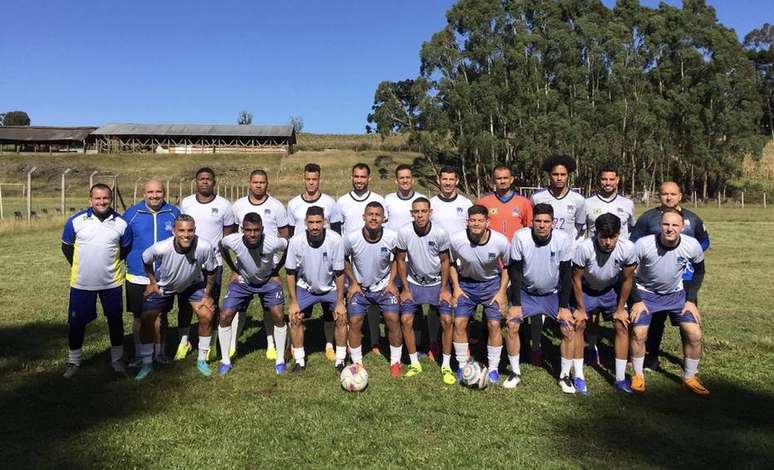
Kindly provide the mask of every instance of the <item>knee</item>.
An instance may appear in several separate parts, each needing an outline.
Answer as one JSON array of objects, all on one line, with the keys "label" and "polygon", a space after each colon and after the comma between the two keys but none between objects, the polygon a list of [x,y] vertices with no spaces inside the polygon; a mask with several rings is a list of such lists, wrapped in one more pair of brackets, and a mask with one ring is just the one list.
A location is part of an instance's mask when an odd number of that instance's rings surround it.
[{"label": "knee", "polygon": [[441,315],[440,317],[440,321],[442,328],[446,330],[453,327],[453,324],[452,319],[450,315]]},{"label": "knee", "polygon": [[623,336],[628,335],[628,329],[621,321],[615,320],[614,323],[614,327],[616,335]]},{"label": "knee", "polygon": [[700,328],[696,327],[691,329],[684,332],[684,336],[686,343],[692,345],[697,345],[701,343],[702,337],[702,332]]},{"label": "knee", "polygon": [[219,321],[219,325],[225,327],[231,325],[233,319],[236,312],[232,310],[223,310],[220,314]]},{"label": "knee", "polygon": [[632,341],[636,343],[640,344],[644,343],[647,337],[648,331],[647,329],[635,329],[633,334],[632,337]]},{"label": "knee", "polygon": [[587,320],[581,320],[577,322],[576,321],[575,330],[576,334],[583,335],[583,334],[587,327]]},{"label": "knee", "polygon": [[402,315],[400,318],[400,322],[403,327],[407,328],[411,328],[413,325],[413,319],[414,321],[413,315]]},{"label": "knee", "polygon": [[513,339],[518,337],[520,326],[519,324],[513,321],[508,321],[507,324],[507,333],[509,338]]},{"label": "knee", "polygon": [[572,329],[565,327],[560,328],[564,340],[569,340],[575,338],[576,334],[576,332]]}]

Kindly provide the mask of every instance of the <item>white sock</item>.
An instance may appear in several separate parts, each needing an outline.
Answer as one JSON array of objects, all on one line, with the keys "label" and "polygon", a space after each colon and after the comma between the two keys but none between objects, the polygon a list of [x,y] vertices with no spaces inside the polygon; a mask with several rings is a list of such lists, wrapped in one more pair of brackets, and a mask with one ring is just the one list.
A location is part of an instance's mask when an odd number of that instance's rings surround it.
[{"label": "white sock", "polygon": [[632,357],[632,363],[633,371],[635,375],[643,375],[644,361],[644,355],[643,357],[636,358],[638,357]]},{"label": "white sock", "polygon": [[267,349],[270,349],[275,348],[276,350],[275,345],[274,338],[273,334],[267,334],[266,339],[267,337]]},{"label": "white sock", "polygon": [[111,356],[111,362],[116,362],[120,360],[122,358],[123,354],[123,345],[119,346],[111,346],[110,354]]},{"label": "white sock", "polygon": [[274,334],[275,342],[277,350],[277,357],[274,364],[284,364],[285,360],[285,347],[287,335],[287,323],[281,327],[274,325]]},{"label": "white sock", "polygon": [[292,351],[292,354],[296,363],[303,367],[304,365],[305,367],[305,351],[303,347],[299,348],[291,347]]},{"label": "white sock", "polygon": [[153,356],[153,343],[141,343],[139,350],[139,354],[142,359],[143,365],[148,365],[152,364]]},{"label": "white sock", "polygon": [[80,365],[81,361],[81,349],[76,349],[78,350],[69,350],[68,359],[68,363],[71,364]]},{"label": "white sock", "polygon": [[207,357],[210,347],[211,340],[211,336],[199,336],[198,349],[198,361],[205,361]]},{"label": "white sock", "polygon": [[570,372],[573,363],[572,359],[561,357],[561,363],[560,378],[562,378],[568,376]]},{"label": "white sock", "polygon": [[346,356],[347,349],[346,346],[336,346],[335,350],[336,354],[335,366],[344,363]]},{"label": "white sock", "polygon": [[583,380],[585,380],[583,367],[584,367],[584,360],[583,358],[577,359],[579,358],[574,358],[573,360],[574,377]]},{"label": "white sock", "polygon": [[442,367],[449,367],[450,369],[451,354],[442,354]]},{"label": "white sock", "polygon": [[508,355],[509,362],[511,367],[511,369],[514,374],[521,375],[520,366],[520,355],[518,354],[516,355]]},{"label": "white sock", "polygon": [[231,364],[230,360],[230,356],[228,353],[228,348],[230,347],[232,335],[232,326],[230,325],[226,327],[218,326],[218,340],[220,345],[221,351],[221,362],[224,364]]},{"label": "white sock", "polygon": [[189,333],[190,327],[180,327],[179,326],[178,331],[180,338],[180,344],[184,344],[189,342]]},{"label": "white sock", "polygon": [[454,342],[453,345],[456,357],[458,362],[461,366],[468,362],[469,358],[468,353],[468,342],[460,343]]},{"label": "white sock", "polygon": [[500,358],[501,358],[502,346],[489,346],[488,344],[487,348],[488,366],[489,370],[498,370],[499,366]]},{"label": "white sock", "polygon": [[419,353],[411,353],[413,354],[409,354],[410,363],[413,365],[419,363],[418,354]]},{"label": "white sock", "polygon": [[[222,355],[229,355],[231,350],[236,350],[236,346],[238,339],[239,333],[239,329],[240,313],[236,312],[234,316],[232,321],[231,326],[237,328],[234,330],[232,330],[232,334],[230,336],[230,340],[227,344],[228,348],[224,348],[224,343],[220,341]],[[223,351],[227,352],[224,354]]]},{"label": "white sock", "polygon": [[352,362],[358,364],[362,364],[362,345],[360,346],[351,348],[351,356]]},{"label": "white sock", "polygon": [[696,374],[698,370],[699,363],[699,359],[695,359],[685,358],[684,367],[684,379],[688,379],[693,378]]},{"label": "white sock", "polygon": [[401,359],[402,351],[402,346],[394,346],[390,345],[390,364],[392,365],[396,363],[400,363]]},{"label": "white sock", "polygon": [[627,362],[626,359],[619,359],[615,358],[615,381],[621,381],[625,380],[625,375]]}]

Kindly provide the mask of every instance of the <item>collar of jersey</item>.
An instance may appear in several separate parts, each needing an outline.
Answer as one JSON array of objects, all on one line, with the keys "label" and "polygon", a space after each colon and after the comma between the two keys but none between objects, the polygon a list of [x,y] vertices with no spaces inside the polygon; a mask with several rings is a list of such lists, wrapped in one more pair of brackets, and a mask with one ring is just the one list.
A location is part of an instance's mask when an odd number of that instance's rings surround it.
[{"label": "collar of jersey", "polygon": [[432,229],[432,222],[428,222],[428,225],[425,233],[420,233],[415,222],[412,222],[413,229],[417,236],[422,237],[429,235],[429,234]]},{"label": "collar of jersey", "polygon": [[456,192],[455,193],[454,197],[448,199],[444,197],[443,196],[442,194],[438,194],[437,197],[442,201],[447,203],[455,201],[458,198],[459,194],[460,193]]},{"label": "collar of jersey", "polygon": [[323,194],[324,193],[320,192],[316,199],[310,200],[305,200],[303,192],[300,196],[301,200],[306,203],[312,203],[316,202],[320,200]]},{"label": "collar of jersey", "polygon": [[[472,246],[485,246],[490,242],[492,237],[492,233],[491,229],[486,229],[488,236],[486,243],[480,243],[480,241],[474,245]],[[472,244],[474,243],[473,242],[470,238],[470,234],[468,230],[466,228],[466,234],[468,241]]]},{"label": "collar of jersey", "polygon": [[396,191],[395,193],[397,198],[401,200],[406,201],[410,200],[415,196],[415,192],[412,188],[411,194],[408,197],[404,198],[401,196],[400,191]]},{"label": "collar of jersey", "polygon": [[366,200],[370,197],[372,191],[368,190],[365,196],[361,199],[356,198],[353,191],[351,191],[348,193],[352,199],[358,202],[362,202]]},{"label": "collar of jersey", "polygon": [[509,190],[510,194],[506,197],[508,198],[502,198],[496,191],[493,193],[497,200],[501,202],[502,203],[506,203],[508,202],[516,196],[516,192],[512,190]]},{"label": "collar of jersey", "polygon": [[546,188],[546,190],[551,197],[553,197],[556,201],[561,200],[568,196],[571,191],[572,190],[568,188],[567,192],[564,195],[560,197],[555,197],[549,188]]},{"label": "collar of jersey", "polygon": [[160,210],[154,211],[146,206],[148,205],[144,201],[139,209],[138,207],[138,212],[141,212],[151,214],[158,214],[164,212],[170,212],[172,209],[172,205],[165,201],[159,209]]},{"label": "collar of jersey", "polygon": [[552,229],[547,239],[543,240],[539,239],[535,234],[533,230],[530,230],[531,236],[536,246],[539,247],[545,246],[549,244],[551,242],[553,233],[553,229]]},{"label": "collar of jersey", "polygon": [[361,230],[361,234],[363,235],[363,239],[368,243],[373,244],[380,242],[382,238],[384,233],[384,229],[383,228],[381,229],[379,238],[376,240],[372,241],[367,238],[365,234],[367,229],[368,228],[364,227]]},{"label": "collar of jersey", "polygon": [[316,241],[311,240],[310,235],[308,230],[305,231],[306,239],[309,246],[315,249],[319,248],[324,243],[326,236],[326,229],[323,228],[321,237],[319,243],[315,242]]},{"label": "collar of jersey", "polygon": [[665,250],[666,251],[671,251],[679,247],[681,243],[682,239],[682,236],[679,236],[677,244],[673,247],[669,247],[663,244],[661,240],[661,235],[660,233],[655,235],[657,247],[658,247]]},{"label": "collar of jersey", "polygon": [[615,192],[612,198],[608,200],[602,197],[598,191],[596,194],[596,195],[600,200],[606,203],[612,203],[618,196],[619,195],[618,192]]},{"label": "collar of jersey", "polygon": [[[116,211],[110,207],[110,211],[103,221],[111,219],[116,217],[117,215]],[[91,207],[87,207],[86,213],[87,217],[94,217],[98,219],[99,221],[99,218],[95,213]]]},{"label": "collar of jersey", "polygon": [[253,206],[260,206],[267,202],[268,202],[271,197],[271,195],[267,193],[266,192],[266,197],[264,201],[259,203],[253,203],[251,199],[250,200],[250,195],[246,196],[247,201]]}]

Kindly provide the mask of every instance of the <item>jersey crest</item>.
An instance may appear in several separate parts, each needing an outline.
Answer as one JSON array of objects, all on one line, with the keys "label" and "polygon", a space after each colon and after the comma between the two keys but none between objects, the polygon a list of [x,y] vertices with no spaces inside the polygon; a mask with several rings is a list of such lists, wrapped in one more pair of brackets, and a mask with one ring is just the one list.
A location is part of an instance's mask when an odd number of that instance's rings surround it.
[{"label": "jersey crest", "polygon": [[464,208],[462,207],[457,207],[456,210],[457,216],[461,217],[464,216]]},{"label": "jersey crest", "polygon": [[218,216],[219,212],[219,209],[216,207],[212,207],[211,210],[211,215],[216,216]]},{"label": "jersey crest", "polygon": [[495,259],[497,256],[495,252],[488,252],[488,258],[491,259]]}]

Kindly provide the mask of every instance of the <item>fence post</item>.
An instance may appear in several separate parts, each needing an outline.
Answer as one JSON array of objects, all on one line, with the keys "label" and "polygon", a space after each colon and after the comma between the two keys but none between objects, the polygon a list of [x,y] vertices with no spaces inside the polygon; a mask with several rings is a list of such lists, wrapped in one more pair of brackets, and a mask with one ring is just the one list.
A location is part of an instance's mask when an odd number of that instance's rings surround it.
[{"label": "fence post", "polygon": [[721,206],[721,195],[719,191],[717,194],[717,200],[718,208],[722,207]]},{"label": "fence post", "polygon": [[61,176],[61,194],[60,207],[63,218],[66,218],[65,206],[66,200],[65,190],[66,186],[66,175],[71,171],[71,167],[64,170]]},{"label": "fence post", "polygon": [[[767,206],[766,194],[764,191],[763,196],[763,206],[765,210]],[[1,213],[2,209],[1,198],[1,194],[0,196],[0,215]]]},{"label": "fence post", "polygon": [[744,193],[742,190],[741,195],[741,207],[744,208]]},{"label": "fence post", "polygon": [[179,183],[178,200],[178,206],[182,200],[182,183],[184,179],[185,178],[180,178],[178,182]]},{"label": "fence post", "polygon": [[99,172],[97,169],[90,174],[89,181],[89,191],[94,184],[94,176],[98,174]]},{"label": "fence post", "polygon": [[32,173],[38,169],[34,167],[28,171],[27,176],[27,213],[28,223],[31,223],[31,177]]},{"label": "fence post", "polygon": [[0,184],[0,219],[1,221],[4,217],[3,214],[3,210],[2,191],[2,184]]}]

